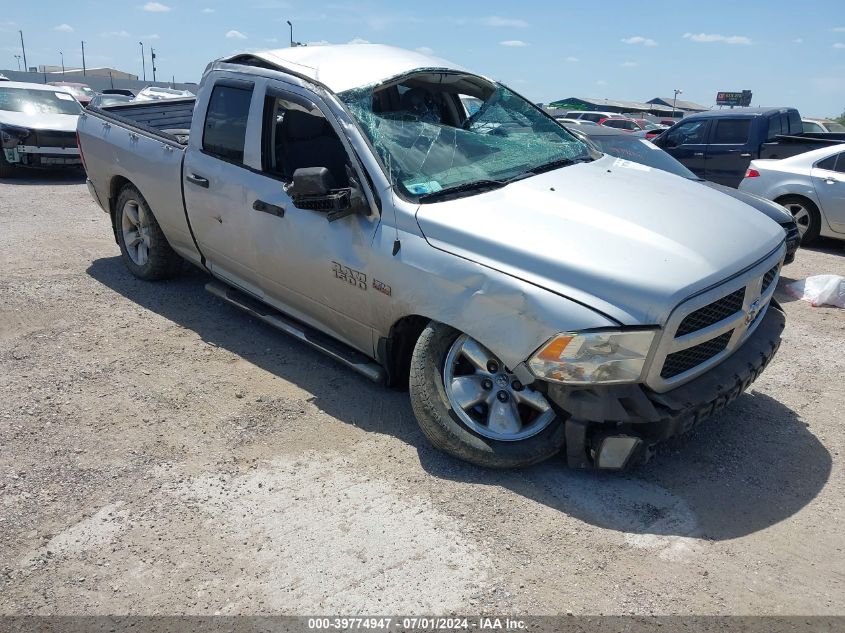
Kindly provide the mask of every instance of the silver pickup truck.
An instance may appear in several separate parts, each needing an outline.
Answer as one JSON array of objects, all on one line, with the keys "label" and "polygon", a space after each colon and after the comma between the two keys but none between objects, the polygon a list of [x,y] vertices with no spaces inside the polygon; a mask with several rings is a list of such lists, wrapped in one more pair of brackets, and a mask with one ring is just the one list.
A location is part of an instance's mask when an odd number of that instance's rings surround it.
[{"label": "silver pickup truck", "polygon": [[295,48],[230,56],[208,65],[197,98],[93,108],[80,117],[78,132],[91,195],[110,216],[125,264],[134,275],[150,281],[176,275],[185,259],[213,275],[208,291],[328,354],[371,379],[409,388],[413,411],[423,432],[437,448],[473,463],[497,468],[534,464],[562,451],[571,467],[623,468],[646,460],[660,441],[683,432],[744,392],[777,351],[785,319],[773,296],[785,252],[783,229],[744,203],[671,174],[602,154],[582,143],[537,107],[507,87],[438,58],[375,44]]}]

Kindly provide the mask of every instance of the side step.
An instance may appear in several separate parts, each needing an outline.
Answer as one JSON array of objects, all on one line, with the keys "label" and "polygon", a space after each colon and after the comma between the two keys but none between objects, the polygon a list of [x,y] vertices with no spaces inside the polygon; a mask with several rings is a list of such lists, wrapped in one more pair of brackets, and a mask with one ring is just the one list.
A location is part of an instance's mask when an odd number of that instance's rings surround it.
[{"label": "side step", "polygon": [[385,383],[386,375],[384,369],[368,357],[337,340],[291,318],[236,289],[217,281],[206,283],[205,289],[212,294],[241,309],[277,329],[288,334],[340,362],[374,382]]}]

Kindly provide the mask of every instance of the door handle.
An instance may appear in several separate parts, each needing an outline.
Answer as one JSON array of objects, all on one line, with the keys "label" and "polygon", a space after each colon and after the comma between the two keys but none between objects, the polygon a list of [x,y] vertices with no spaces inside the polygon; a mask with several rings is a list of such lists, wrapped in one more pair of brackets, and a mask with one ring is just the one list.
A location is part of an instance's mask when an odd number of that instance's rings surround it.
[{"label": "door handle", "polygon": [[698,157],[702,157],[704,156],[704,152],[694,152],[693,156]]},{"label": "door handle", "polygon": [[837,182],[835,179],[831,178],[826,178],[825,181],[826,184],[831,184],[829,185],[836,184]]},{"label": "door handle", "polygon": [[741,153],[740,156],[744,158],[749,158],[751,157],[751,153]]},{"label": "door handle", "polygon": [[191,183],[204,188],[209,188],[209,183],[208,179],[198,175],[193,174],[186,175],[186,180]]},{"label": "door handle", "polygon": [[279,217],[284,217],[285,213],[284,207],[271,204],[261,200],[256,200],[253,204],[253,209],[262,212]]}]

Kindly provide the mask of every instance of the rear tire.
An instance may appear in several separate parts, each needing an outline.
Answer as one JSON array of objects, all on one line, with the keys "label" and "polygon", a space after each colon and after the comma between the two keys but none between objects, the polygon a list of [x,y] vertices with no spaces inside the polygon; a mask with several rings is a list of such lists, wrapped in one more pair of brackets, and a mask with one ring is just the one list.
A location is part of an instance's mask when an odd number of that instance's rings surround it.
[{"label": "rear tire", "polygon": [[819,236],[821,227],[821,217],[818,208],[813,202],[806,198],[799,196],[785,196],[780,198],[776,201],[787,209],[794,217],[798,226],[801,237],[801,245],[809,244],[816,240]]},{"label": "rear tire", "polygon": [[144,280],[160,280],[170,278],[178,274],[182,269],[183,261],[168,243],[148,204],[138,190],[133,185],[125,185],[115,201],[115,229],[124,262],[133,275]]},{"label": "rear tire", "polygon": [[[445,368],[448,357],[454,358],[454,348],[461,340],[475,342],[451,327],[431,321],[418,339],[412,355],[409,382],[410,399],[415,416],[421,429],[430,442],[437,448],[455,457],[483,467],[496,468],[524,467],[541,462],[560,452],[565,442],[564,421],[552,412],[553,417],[536,432],[523,439],[501,441],[481,434],[490,432],[481,424],[475,424],[475,431],[461,417],[466,411],[460,412],[452,405],[444,383]],[[527,386],[521,386],[518,392],[509,391],[511,397],[531,393],[533,398],[539,393]],[[489,355],[491,362],[500,363],[494,356]],[[495,396],[498,387],[494,386],[491,393]],[[479,378],[488,376],[480,371]],[[508,371],[502,366],[499,371]]]}]

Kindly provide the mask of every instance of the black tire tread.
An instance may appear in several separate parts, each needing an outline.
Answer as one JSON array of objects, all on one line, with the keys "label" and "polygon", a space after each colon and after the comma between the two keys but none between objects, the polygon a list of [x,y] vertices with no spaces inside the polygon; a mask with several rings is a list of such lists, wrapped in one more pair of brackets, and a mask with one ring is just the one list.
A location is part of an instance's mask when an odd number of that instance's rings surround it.
[{"label": "black tire tread", "polygon": [[801,238],[801,245],[807,245],[811,244],[819,238],[821,227],[821,214],[816,204],[811,200],[803,196],[797,195],[788,195],[780,197],[776,200],[777,204],[785,205],[793,201],[806,207],[809,213],[811,220],[810,226]]}]

